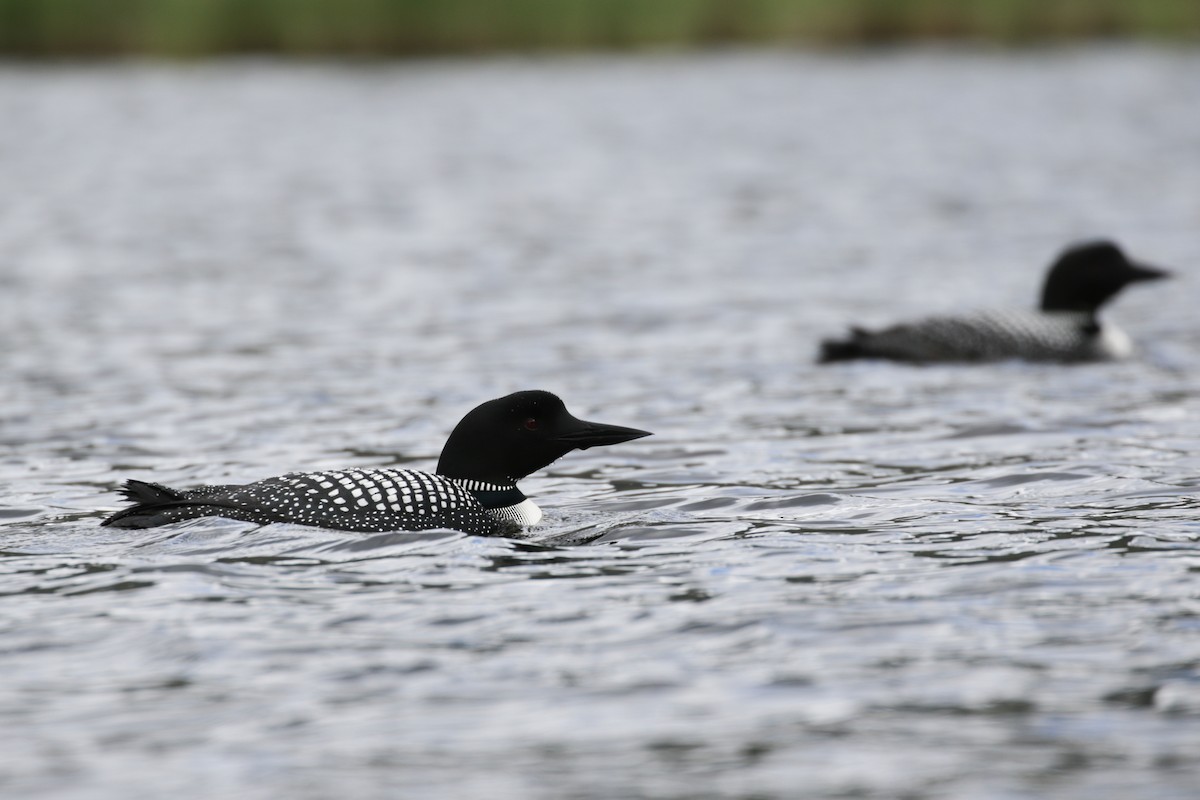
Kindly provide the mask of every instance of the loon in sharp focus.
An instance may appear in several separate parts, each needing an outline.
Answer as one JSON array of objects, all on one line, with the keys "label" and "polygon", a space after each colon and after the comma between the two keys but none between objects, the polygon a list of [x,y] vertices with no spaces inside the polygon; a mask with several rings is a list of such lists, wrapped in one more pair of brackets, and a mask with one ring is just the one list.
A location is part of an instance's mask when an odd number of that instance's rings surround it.
[{"label": "loon in sharp focus", "polygon": [[101,525],[128,528],[148,528],[199,517],[214,516],[263,524],[281,522],[360,532],[409,531],[445,528],[478,535],[494,535],[538,523],[543,512],[517,488],[517,481],[574,450],[619,443],[651,435],[647,431],[580,420],[571,415],[558,397],[546,391],[523,391],[481,404],[466,415],[453,430],[442,451],[436,473],[384,468],[354,468],[324,472],[292,473],[244,485],[203,486],[188,490],[175,490],[156,484],[130,479],[121,491],[134,505],[110,516]]},{"label": "loon in sharp focus", "polygon": [[1099,309],[1129,283],[1169,277],[1168,271],[1130,261],[1118,246],[1106,240],[1076,244],[1062,252],[1049,270],[1043,288],[1040,311],[983,311],[962,315],[936,316],[875,331],[854,327],[848,339],[822,341],[820,363],[861,358],[877,358],[916,362],[974,362],[1010,359],[1057,362],[1097,361],[1124,358],[1133,353],[1130,341],[1121,330],[1098,319]]}]

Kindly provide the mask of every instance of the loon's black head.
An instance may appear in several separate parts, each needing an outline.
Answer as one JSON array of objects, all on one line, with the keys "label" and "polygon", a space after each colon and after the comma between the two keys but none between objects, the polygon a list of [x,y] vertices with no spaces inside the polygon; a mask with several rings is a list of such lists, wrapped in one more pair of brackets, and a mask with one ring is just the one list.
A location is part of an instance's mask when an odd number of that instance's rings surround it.
[{"label": "loon's black head", "polygon": [[484,403],[472,410],[458,423],[444,446],[437,469],[438,474],[454,478],[471,479],[500,484],[512,483],[551,463],[572,450],[619,443],[651,435],[648,431],[579,420],[571,415],[557,396],[546,391],[522,391]]},{"label": "loon's black head", "polygon": [[1061,253],[1050,269],[1042,292],[1041,307],[1043,311],[1081,311],[1094,313],[1129,283],[1168,277],[1170,273],[1164,270],[1131,261],[1117,245],[1109,241],[1095,241],[1073,245]]}]

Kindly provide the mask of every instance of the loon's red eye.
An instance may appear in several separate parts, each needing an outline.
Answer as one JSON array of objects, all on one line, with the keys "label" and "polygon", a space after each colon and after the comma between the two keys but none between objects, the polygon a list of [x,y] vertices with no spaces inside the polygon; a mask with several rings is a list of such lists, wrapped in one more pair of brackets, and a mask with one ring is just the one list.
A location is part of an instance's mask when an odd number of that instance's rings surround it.
[{"label": "loon's red eye", "polygon": [[528,430],[532,431],[538,429],[538,421],[534,418],[528,418],[524,423],[524,427]]}]

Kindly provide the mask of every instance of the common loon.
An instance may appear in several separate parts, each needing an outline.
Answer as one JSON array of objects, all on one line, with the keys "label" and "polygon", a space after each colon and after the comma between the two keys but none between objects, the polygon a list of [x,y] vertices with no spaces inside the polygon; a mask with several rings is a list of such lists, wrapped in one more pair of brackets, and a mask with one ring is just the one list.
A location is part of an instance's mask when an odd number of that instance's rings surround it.
[{"label": "common loon", "polygon": [[648,431],[579,420],[569,413],[560,398],[546,391],[523,391],[483,403],[468,413],[452,431],[441,453],[436,474],[405,469],[355,468],[323,472],[292,473],[244,485],[207,485],[188,490],[177,490],[138,480],[128,480],[121,492],[135,504],[108,517],[101,525],[128,528],[148,528],[199,517],[216,516],[257,523],[281,522],[358,532],[411,531],[445,528],[478,535],[494,535],[538,523],[543,512],[517,488],[517,481],[574,450],[619,443],[651,435]]},{"label": "common loon", "polygon": [[1166,278],[1170,272],[1129,260],[1117,245],[1106,240],[1078,243],[1063,251],[1049,269],[1042,291],[1040,310],[980,311],[962,315],[935,316],[874,331],[853,327],[849,339],[822,341],[819,359],[821,363],[861,358],[877,358],[916,362],[977,362],[1019,358],[1033,361],[1070,362],[1108,360],[1128,357],[1133,349],[1128,337],[1117,327],[1099,320],[1099,309],[1130,283]]}]

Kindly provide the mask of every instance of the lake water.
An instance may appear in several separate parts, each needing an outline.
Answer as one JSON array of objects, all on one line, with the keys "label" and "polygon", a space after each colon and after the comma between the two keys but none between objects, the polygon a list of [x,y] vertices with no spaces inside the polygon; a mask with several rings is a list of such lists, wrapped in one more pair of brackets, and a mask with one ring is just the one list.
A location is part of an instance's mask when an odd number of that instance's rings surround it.
[{"label": "lake water", "polygon": [[[1200,779],[1200,50],[1100,49],[1019,52],[903,51],[861,55],[764,53],[314,65],[259,63],[0,66],[0,448],[0,793],[11,798],[146,800],[165,798],[926,799],[1197,798]],[[572,454],[521,484],[548,516],[524,541],[438,532],[371,535],[205,519],[141,532],[97,527],[127,476],[177,485],[250,481],[292,470],[395,464],[430,469],[456,420],[477,403],[524,387],[555,390],[578,416],[653,430],[654,438]],[[1008,363],[976,368],[812,363],[820,337],[934,311],[1034,303],[1045,265],[1068,241],[1112,236],[1136,256],[1178,271],[1175,281],[1132,288],[1109,309],[1142,349],[1131,363],[1067,367]]]}]

